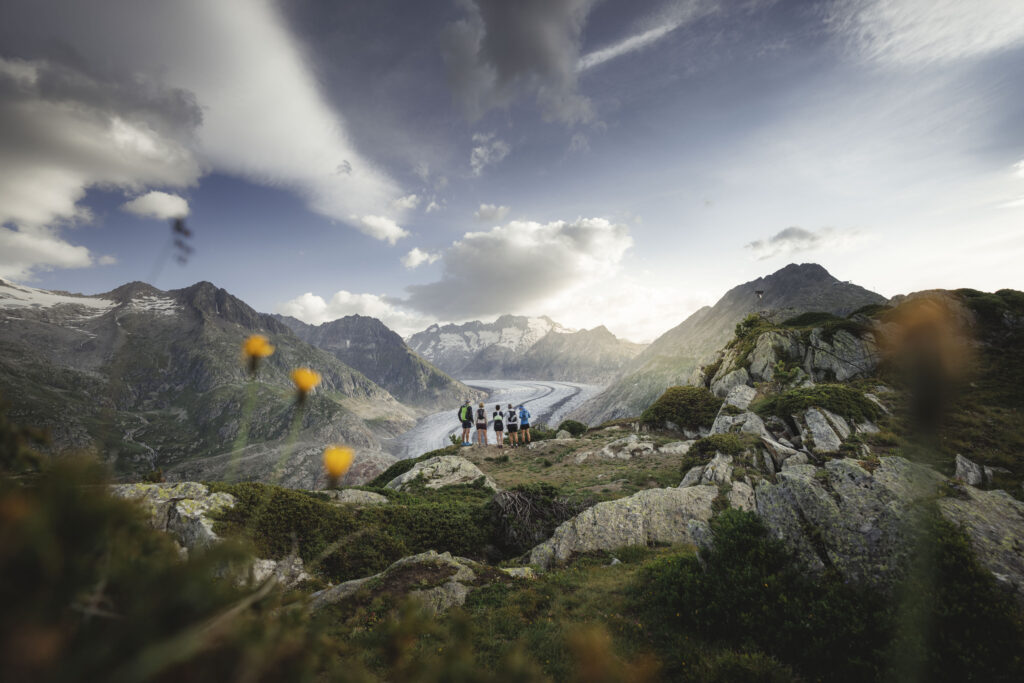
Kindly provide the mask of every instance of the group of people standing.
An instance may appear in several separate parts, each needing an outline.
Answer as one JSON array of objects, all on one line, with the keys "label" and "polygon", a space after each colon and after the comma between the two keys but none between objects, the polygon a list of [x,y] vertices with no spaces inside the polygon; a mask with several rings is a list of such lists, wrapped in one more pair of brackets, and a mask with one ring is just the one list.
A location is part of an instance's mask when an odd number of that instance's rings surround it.
[{"label": "group of people standing", "polygon": [[498,448],[504,448],[504,432],[508,434],[510,448],[530,443],[530,413],[522,404],[514,408],[512,404],[507,404],[507,410],[503,411],[500,404],[495,406],[489,421],[485,405],[482,401],[475,410],[468,399],[459,409],[458,416],[462,426],[462,446],[472,446],[471,433],[474,423],[476,427],[476,444],[488,446],[488,422],[492,423]]}]

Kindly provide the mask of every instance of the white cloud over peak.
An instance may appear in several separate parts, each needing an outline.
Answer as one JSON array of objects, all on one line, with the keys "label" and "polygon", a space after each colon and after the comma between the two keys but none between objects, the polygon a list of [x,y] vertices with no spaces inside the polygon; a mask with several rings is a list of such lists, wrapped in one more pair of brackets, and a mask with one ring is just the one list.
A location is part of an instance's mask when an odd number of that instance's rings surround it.
[{"label": "white cloud over peak", "polygon": [[434,320],[417,315],[391,303],[386,297],[374,294],[356,293],[340,290],[326,300],[321,296],[308,292],[294,298],[278,306],[276,312],[292,316],[309,324],[317,325],[350,315],[362,315],[374,317],[380,320],[391,329],[403,336],[422,330],[434,322]]},{"label": "white cloud over peak", "polygon": [[400,239],[409,235],[408,231],[399,226],[393,219],[384,216],[372,215],[351,216],[350,221],[366,234],[393,245]]},{"label": "white cloud over peak", "polygon": [[487,166],[499,163],[510,153],[511,149],[507,143],[496,137],[494,133],[486,134],[477,133],[472,136],[473,147],[471,151],[470,164],[473,176],[479,176]]},{"label": "white cloud over peak", "polygon": [[416,194],[409,194],[393,201],[392,204],[397,209],[406,211],[415,209],[421,203],[421,197]]},{"label": "white cloud over peak", "polygon": [[508,214],[510,207],[502,205],[486,204],[481,204],[478,209],[474,214],[475,219],[482,222],[494,221],[499,222]]},{"label": "white cloud over peak", "polygon": [[834,33],[850,39],[862,58],[872,62],[895,66],[909,66],[942,63],[979,56],[1024,44],[1024,3],[1007,0],[839,0],[831,6],[827,21]]},{"label": "white cloud over peak", "polygon": [[151,191],[127,202],[121,206],[122,210],[141,216],[162,219],[185,218],[189,213],[189,206],[187,201],[178,195],[157,191]]},{"label": "white cloud over peak", "polygon": [[555,221],[545,224],[529,221],[514,221],[484,232],[468,232],[443,252],[443,276],[435,282],[407,287],[408,296],[401,304],[426,314],[447,320],[463,320],[471,317],[536,311],[544,302],[564,294],[568,290],[584,289],[613,276],[633,241],[626,226],[613,223],[603,218],[580,218],[573,221]]},{"label": "white cloud over peak", "polygon": [[822,250],[841,251],[849,249],[865,241],[869,236],[855,230],[838,230],[828,227],[813,231],[796,226],[790,226],[769,237],[748,243],[745,248],[750,249],[758,260],[764,260],[778,256],[787,256],[802,252]]},{"label": "white cloud over peak", "polygon": [[439,253],[426,252],[417,248],[412,248],[402,259],[403,265],[408,269],[414,269],[425,263],[430,264],[435,262],[441,258]]},{"label": "white cloud over peak", "polygon": [[19,230],[0,227],[0,278],[18,281],[31,280],[35,273],[41,270],[51,270],[57,268],[81,268],[93,265],[94,259],[87,248],[70,244],[47,228],[37,228],[29,230]]}]

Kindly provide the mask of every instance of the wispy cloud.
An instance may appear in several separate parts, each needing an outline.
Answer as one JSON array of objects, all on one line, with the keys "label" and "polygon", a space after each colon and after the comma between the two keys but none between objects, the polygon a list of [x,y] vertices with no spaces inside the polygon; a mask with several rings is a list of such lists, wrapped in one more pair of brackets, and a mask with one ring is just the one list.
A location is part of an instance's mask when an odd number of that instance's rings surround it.
[{"label": "wispy cloud", "polygon": [[402,264],[408,269],[414,269],[425,263],[430,264],[438,261],[442,256],[438,253],[427,252],[417,248],[412,248],[402,259]]},{"label": "wispy cloud", "polygon": [[482,222],[494,221],[499,222],[508,214],[510,207],[501,205],[487,204],[481,204],[478,209],[474,214],[475,219]]},{"label": "wispy cloud", "polygon": [[503,160],[511,151],[510,146],[492,133],[486,134],[477,133],[472,136],[474,146],[471,151],[470,160],[471,171],[474,176],[479,176],[487,166],[496,164]]},{"label": "wispy cloud", "polygon": [[1024,3],[1004,0],[837,0],[830,8],[827,19],[833,32],[851,42],[862,59],[891,66],[916,66],[975,57],[1024,44]]},{"label": "wispy cloud", "polygon": [[810,251],[831,250],[843,250],[848,249],[864,241],[867,235],[855,230],[838,230],[831,227],[813,231],[796,226],[791,226],[780,231],[770,237],[748,243],[745,248],[751,250],[756,258],[760,260]]}]

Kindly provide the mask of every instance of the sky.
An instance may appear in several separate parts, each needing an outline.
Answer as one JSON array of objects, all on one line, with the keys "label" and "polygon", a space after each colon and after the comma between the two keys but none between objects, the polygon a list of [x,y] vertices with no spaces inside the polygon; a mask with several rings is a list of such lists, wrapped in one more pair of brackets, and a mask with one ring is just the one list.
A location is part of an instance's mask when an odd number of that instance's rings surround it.
[{"label": "sky", "polygon": [[[0,6],[0,278],[49,289],[98,294],[137,279],[168,290],[208,279],[257,308],[318,323],[355,313],[377,317],[405,336],[435,323],[492,320],[501,314],[546,315],[573,329],[602,325],[632,341],[650,341],[732,287],[796,262],[819,262],[835,275],[888,296],[931,288],[1024,289],[1024,4],[1017,0],[404,0],[175,0],[5,0]],[[172,232],[173,219],[184,218],[187,233]]]}]

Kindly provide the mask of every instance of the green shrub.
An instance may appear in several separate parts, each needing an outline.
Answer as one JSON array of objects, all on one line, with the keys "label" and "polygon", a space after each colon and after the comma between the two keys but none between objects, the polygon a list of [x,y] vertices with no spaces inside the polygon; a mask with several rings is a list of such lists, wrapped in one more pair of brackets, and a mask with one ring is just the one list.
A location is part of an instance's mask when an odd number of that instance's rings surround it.
[{"label": "green shrub", "polygon": [[578,437],[585,433],[588,429],[587,425],[575,420],[564,420],[558,427],[556,431],[560,431],[564,430],[567,431],[575,437]]},{"label": "green shrub", "polygon": [[695,429],[710,426],[723,402],[704,387],[682,386],[675,386],[669,388],[652,404],[644,411],[640,418],[643,423],[651,426],[662,427],[668,422],[673,422],[679,429]]},{"label": "green shrub", "polygon": [[727,651],[711,658],[706,665],[707,672],[702,679],[707,683],[792,683],[795,678],[793,671],[773,658],[758,652],[746,653]]},{"label": "green shrub", "polygon": [[706,460],[711,457],[717,452],[734,456],[739,455],[753,444],[757,437],[749,438],[754,435],[743,435],[731,433],[711,435],[695,441],[687,453],[688,456],[699,457]]},{"label": "green shrub", "polygon": [[388,483],[397,477],[409,471],[418,463],[434,457],[441,456],[458,454],[460,446],[454,443],[453,445],[426,453],[418,457],[401,460],[393,464],[369,483],[368,486],[378,488],[384,487]]},{"label": "green shrub", "polygon": [[[556,436],[557,432],[546,425],[542,424],[530,425],[530,433],[531,441],[540,441],[554,439]],[[524,437],[520,437],[521,440]]]},{"label": "green shrub", "polygon": [[847,317],[852,318],[858,316],[865,316],[871,318],[876,318],[885,312],[892,309],[892,307],[886,304],[868,304],[855,310]]},{"label": "green shrub", "polygon": [[881,412],[877,405],[865,397],[862,392],[850,386],[841,384],[819,384],[811,387],[791,389],[780,394],[767,397],[754,403],[751,408],[761,416],[775,415],[786,420],[792,416],[812,407],[824,408],[846,418],[861,421],[878,419]]},{"label": "green shrub", "polygon": [[323,576],[333,581],[342,581],[375,574],[402,556],[431,550],[484,559],[492,542],[493,530],[487,508],[490,491],[476,487],[447,487],[438,491],[423,491],[423,497],[409,494],[396,496],[388,505],[358,507],[333,505],[305,492],[250,482],[238,484],[213,484],[210,488],[230,493],[238,499],[236,506],[221,513],[215,527],[222,535],[246,538],[253,544],[261,557],[280,558],[290,552],[293,542],[297,543],[300,557],[308,564],[312,562]]},{"label": "green shrub", "polygon": [[525,552],[550,537],[558,525],[594,504],[593,498],[571,499],[561,494],[557,488],[548,484],[539,483],[516,486],[496,494],[488,504],[499,547],[515,555]]},{"label": "green shrub", "polygon": [[827,323],[842,322],[844,319],[827,312],[806,312],[788,319],[781,323],[780,327],[791,328],[821,327]]}]

